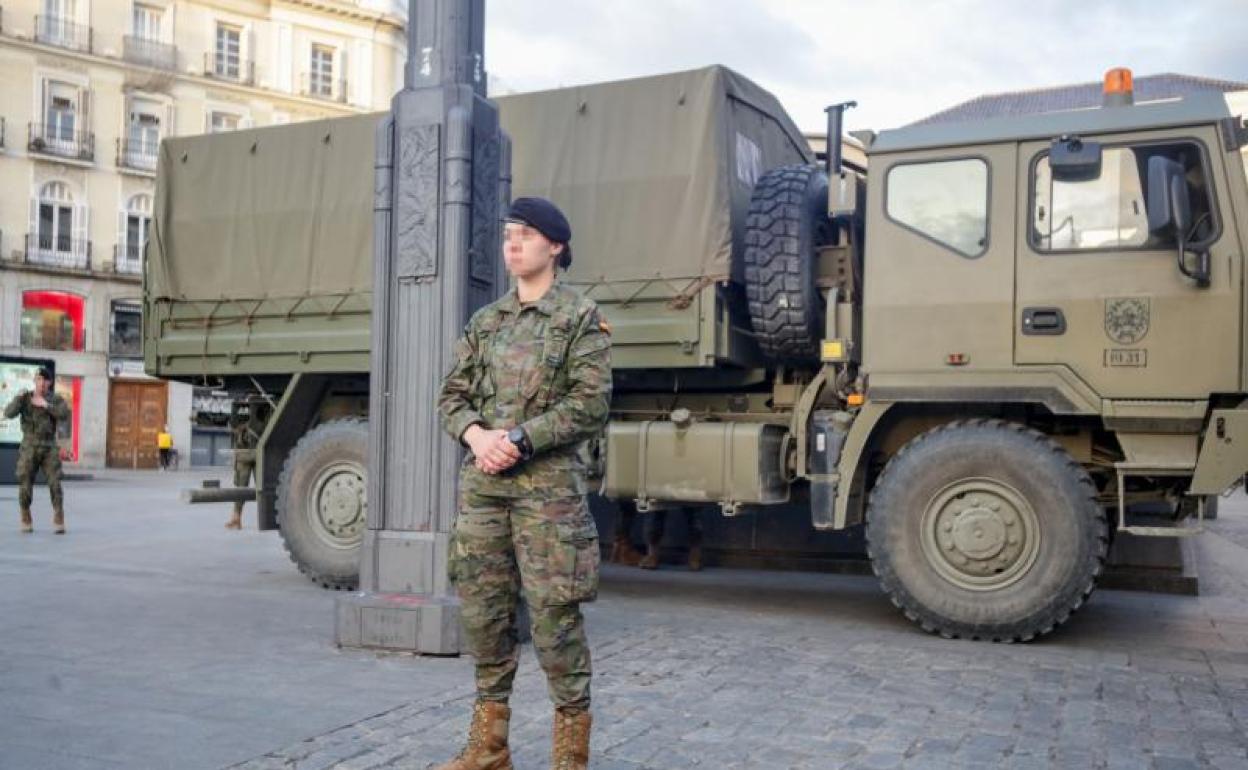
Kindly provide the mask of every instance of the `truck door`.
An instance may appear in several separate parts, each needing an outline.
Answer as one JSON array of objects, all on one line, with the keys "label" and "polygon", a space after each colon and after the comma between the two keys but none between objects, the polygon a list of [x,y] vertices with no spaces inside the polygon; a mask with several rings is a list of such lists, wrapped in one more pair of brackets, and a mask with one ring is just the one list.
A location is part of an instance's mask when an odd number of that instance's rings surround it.
[{"label": "truck door", "polygon": [[[1074,181],[1054,178],[1049,165],[1049,141],[1020,144],[1014,333],[1016,365],[1061,365],[1069,368],[1103,398],[1146,399],[1206,398],[1210,393],[1236,391],[1240,366],[1240,257],[1221,159],[1218,138],[1212,126],[1176,134],[1144,133],[1082,138],[1102,144],[1101,167],[1095,178]],[[1193,231],[1189,250],[1210,252],[1211,283],[1203,289],[1179,270],[1175,235],[1150,233],[1146,209],[1148,160],[1159,155],[1181,164],[1191,199]]]}]

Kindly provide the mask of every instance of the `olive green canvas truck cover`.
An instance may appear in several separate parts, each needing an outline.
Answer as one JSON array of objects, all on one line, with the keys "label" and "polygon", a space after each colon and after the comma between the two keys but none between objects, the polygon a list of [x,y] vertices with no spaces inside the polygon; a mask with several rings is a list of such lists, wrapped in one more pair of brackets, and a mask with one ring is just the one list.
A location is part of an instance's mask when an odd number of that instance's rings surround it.
[{"label": "olive green canvas truck cover", "polygon": [[[713,67],[687,72],[499,98],[502,121],[513,142],[513,196],[540,195],[556,200],[572,220],[575,262],[566,279],[599,301],[613,325],[617,367],[706,367],[727,360],[747,363],[755,353],[748,338],[735,332],[727,298],[752,185],[768,168],[814,160],[801,134],[771,94],[729,69]],[[373,147],[378,114],[227,133],[167,139],[161,147],[153,233],[149,242],[145,291],[145,367],[153,375],[175,378],[367,370],[372,271]]]}]

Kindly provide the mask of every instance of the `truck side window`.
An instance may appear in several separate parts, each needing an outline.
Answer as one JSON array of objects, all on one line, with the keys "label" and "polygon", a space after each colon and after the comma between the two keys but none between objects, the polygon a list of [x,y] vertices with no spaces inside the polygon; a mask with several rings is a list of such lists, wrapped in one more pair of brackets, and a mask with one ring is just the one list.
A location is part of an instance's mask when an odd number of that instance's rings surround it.
[{"label": "truck side window", "polygon": [[988,180],[987,162],[977,158],[899,164],[889,170],[886,181],[886,213],[893,220],[967,257],[976,257],[983,254],[987,246]]},{"label": "truck side window", "polygon": [[1216,231],[1200,148],[1193,143],[1107,148],[1103,152],[1101,172],[1097,178],[1084,181],[1053,180],[1047,155],[1040,158],[1033,171],[1032,242],[1038,251],[1073,251],[1127,249],[1174,249],[1174,233],[1154,234],[1148,231],[1146,204],[1147,167],[1149,158],[1160,155],[1180,162],[1185,167],[1191,197],[1193,222],[1197,224],[1194,245],[1206,240]]}]

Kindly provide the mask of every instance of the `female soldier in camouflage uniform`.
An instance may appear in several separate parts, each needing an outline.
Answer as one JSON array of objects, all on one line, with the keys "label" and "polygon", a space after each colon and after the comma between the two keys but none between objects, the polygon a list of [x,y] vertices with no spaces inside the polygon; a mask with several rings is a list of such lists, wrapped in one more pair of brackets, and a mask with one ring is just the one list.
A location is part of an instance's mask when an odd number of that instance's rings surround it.
[{"label": "female soldier in camouflage uniform", "polygon": [[600,557],[597,530],[585,504],[586,474],[579,449],[606,424],[611,387],[608,328],[592,302],[556,281],[556,265],[566,268],[571,261],[569,225],[557,207],[544,199],[520,198],[511,207],[504,229],[504,259],[517,287],[473,316],[457,346],[453,367],[444,382],[438,405],[445,430],[470,449],[461,471],[459,511],[453,531],[448,570],[461,598],[466,647],[475,659],[478,696],[466,748],[440,770],[510,770],[512,766],[507,740],[510,712],[507,705],[518,661],[515,611],[521,590],[529,607],[533,640],[555,707],[552,767],[564,770],[587,768],[590,730],[590,654],[578,603],[595,598]]}]

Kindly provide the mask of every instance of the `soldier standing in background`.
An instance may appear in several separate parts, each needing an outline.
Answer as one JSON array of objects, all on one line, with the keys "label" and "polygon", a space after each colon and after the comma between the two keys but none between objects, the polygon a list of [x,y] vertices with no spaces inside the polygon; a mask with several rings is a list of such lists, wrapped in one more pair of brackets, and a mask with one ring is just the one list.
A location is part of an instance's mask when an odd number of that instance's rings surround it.
[{"label": "soldier standing in background", "polygon": [[610,555],[611,562],[629,566],[638,566],[643,557],[633,546],[632,533],[638,514],[635,501],[629,500],[619,500],[615,520],[615,536]]},{"label": "soldier standing in background", "polygon": [[[643,569],[653,570],[659,567],[660,546],[665,532],[667,515],[672,511],[659,509],[648,514],[645,526],[647,552],[638,565]],[[691,506],[681,506],[677,509],[685,516],[688,545],[688,566],[691,571],[700,571],[703,566],[702,547],[703,533],[697,507]]]},{"label": "soldier standing in background", "polygon": [[[256,462],[256,448],[260,434],[252,427],[254,405],[246,404],[241,408],[236,408],[231,416],[231,430],[233,454],[234,487],[246,487],[250,485]],[[244,501],[236,501],[233,505],[233,515],[224,527],[228,529],[240,530]]]},{"label": "soldier standing in background", "polygon": [[598,535],[585,499],[587,470],[581,452],[584,442],[600,433],[607,421],[611,388],[609,328],[593,302],[556,281],[556,266],[569,266],[571,229],[564,215],[548,200],[521,197],[513,202],[505,222],[503,251],[507,270],[516,278],[517,287],[473,316],[455,349],[453,368],[445,378],[438,404],[445,430],[469,449],[459,477],[459,508],[452,532],[447,571],[460,596],[466,648],[475,659],[477,696],[466,748],[441,770],[511,770],[508,703],[518,662],[516,615],[521,590],[530,610],[532,638],[555,708],[551,766],[560,770],[586,770],[589,756],[591,659],[579,604],[596,597],[600,556]]},{"label": "soldier standing in background", "polygon": [[46,368],[40,367],[36,372],[33,391],[24,391],[15,396],[5,408],[4,415],[8,420],[19,417],[23,435],[16,464],[16,474],[19,485],[19,502],[22,533],[33,533],[33,522],[30,508],[33,498],[33,487],[36,475],[42,469],[48,484],[54,514],[53,525],[55,534],[65,534],[61,461],[57,444],[57,426],[70,420],[70,408],[63,398],[51,390],[52,376]]}]

